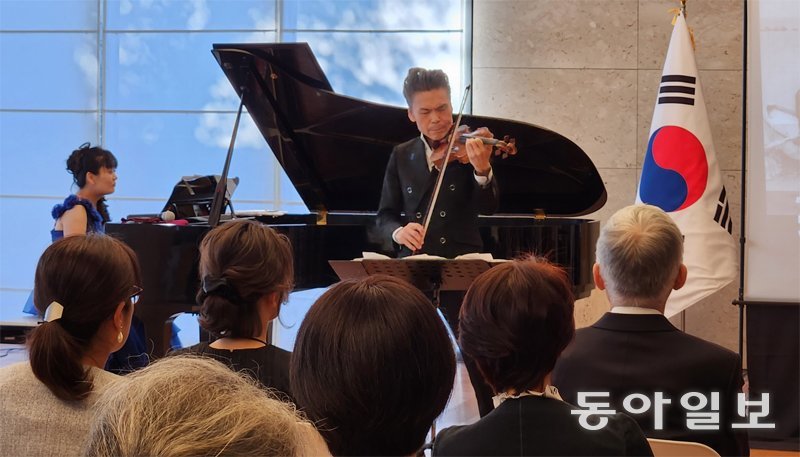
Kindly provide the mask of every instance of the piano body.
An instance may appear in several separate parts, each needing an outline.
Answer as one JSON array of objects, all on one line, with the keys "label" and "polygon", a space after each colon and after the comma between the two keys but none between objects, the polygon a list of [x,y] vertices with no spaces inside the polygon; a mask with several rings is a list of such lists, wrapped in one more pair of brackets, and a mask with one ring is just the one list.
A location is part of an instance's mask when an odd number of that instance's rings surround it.
[{"label": "piano body", "polygon": [[[407,117],[405,108],[376,104],[334,93],[308,45],[303,43],[272,44],[214,44],[212,52],[237,94],[244,97],[244,105],[308,208],[311,214],[257,218],[290,238],[294,249],[296,289],[327,286],[338,280],[327,261],[360,258],[362,250],[392,254],[391,241],[378,239],[375,221],[385,167],[393,146],[420,134]],[[550,130],[521,122],[465,114],[462,122],[474,127],[486,126],[497,135],[517,138],[518,154],[492,163],[500,189],[499,214],[479,218],[486,252],[498,258],[513,258],[532,251],[568,268],[577,296],[586,297],[593,286],[591,271],[599,225],[597,221],[561,217],[585,215],[602,207],[606,200],[606,191],[597,169],[583,151],[570,140]],[[124,240],[138,253],[143,272],[143,293],[135,310],[153,344],[153,357],[162,356],[168,347],[169,326],[164,323],[173,313],[192,311],[199,282],[197,268],[199,242],[210,227],[130,224],[107,224],[106,231]]]}]

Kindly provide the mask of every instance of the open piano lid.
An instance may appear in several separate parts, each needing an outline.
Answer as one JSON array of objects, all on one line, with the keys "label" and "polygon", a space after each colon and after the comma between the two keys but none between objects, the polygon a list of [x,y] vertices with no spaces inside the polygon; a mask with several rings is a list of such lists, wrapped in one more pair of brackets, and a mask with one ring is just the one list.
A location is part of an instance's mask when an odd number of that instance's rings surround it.
[{"label": "open piano lid", "polygon": [[[377,212],[385,168],[393,147],[420,134],[415,125],[408,120],[406,108],[381,105],[334,93],[307,43],[281,43],[277,44],[214,44],[212,52],[239,96],[246,90],[244,105],[308,208],[313,211],[344,212]],[[461,122],[474,128],[486,126],[498,137],[506,135],[516,139],[518,154],[505,159],[493,158],[493,169],[500,187],[500,214],[563,216],[578,216],[598,210],[606,203],[606,190],[597,169],[582,149],[568,139],[550,130],[522,122],[464,114]]]}]

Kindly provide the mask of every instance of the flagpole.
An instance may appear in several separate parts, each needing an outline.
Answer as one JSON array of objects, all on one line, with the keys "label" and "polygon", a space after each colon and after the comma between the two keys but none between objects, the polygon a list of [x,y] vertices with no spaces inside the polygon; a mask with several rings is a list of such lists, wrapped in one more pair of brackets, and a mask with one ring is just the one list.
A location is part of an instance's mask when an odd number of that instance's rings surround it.
[{"label": "flagpole", "polygon": [[742,50],[743,56],[742,101],[743,105],[742,110],[741,158],[741,172],[740,183],[741,187],[740,202],[740,231],[739,244],[740,248],[739,277],[740,282],[738,292],[739,324],[738,346],[740,356],[743,356],[744,323],[745,315],[744,292],[744,284],[745,246],[746,240],[745,236],[746,224],[746,200],[747,166],[747,95],[748,21],[748,7],[747,0],[743,0],[743,41]]}]

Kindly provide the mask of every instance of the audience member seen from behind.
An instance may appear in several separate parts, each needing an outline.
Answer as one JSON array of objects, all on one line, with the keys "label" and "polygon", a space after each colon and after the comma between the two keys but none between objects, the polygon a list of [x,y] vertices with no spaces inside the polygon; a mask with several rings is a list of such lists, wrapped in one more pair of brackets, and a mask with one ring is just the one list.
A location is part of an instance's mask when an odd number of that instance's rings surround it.
[{"label": "audience member seen from behind", "polygon": [[124,387],[107,391],[98,401],[97,412],[91,425],[85,455],[102,457],[123,456],[305,456],[328,455],[325,444],[312,424],[300,417],[291,404],[282,402],[270,395],[252,378],[235,373],[224,365],[208,358],[185,356],[166,357],[126,377]]},{"label": "audience member seen from behind", "polygon": [[582,426],[575,412],[579,409],[563,401],[550,382],[550,374],[560,354],[572,339],[574,332],[573,306],[575,300],[565,271],[547,262],[530,259],[505,263],[494,267],[478,277],[467,292],[460,314],[460,344],[463,351],[474,359],[485,379],[495,392],[495,409],[474,424],[443,429],[435,438],[433,455],[489,456],[501,455],[653,455],[645,438],[635,421],[623,414],[607,415],[607,424],[600,430],[590,430]]},{"label": "audience member seen from behind", "polygon": [[0,369],[0,409],[3,413],[0,428],[0,455],[77,455],[81,450],[81,439],[87,435],[92,407],[98,394],[119,377],[103,370],[109,355],[122,347],[128,335],[136,297],[141,292],[139,266],[134,252],[121,242],[101,234],[90,234],[85,236],[68,237],[55,242],[46,249],[39,260],[35,275],[35,305],[44,317],[44,322],[32,330],[28,338],[29,361]]},{"label": "audience member seen from behind", "polygon": [[446,329],[429,300],[418,290],[406,282],[384,275],[376,275],[363,279],[338,283],[322,295],[310,309],[299,330],[292,359],[291,374],[292,389],[299,405],[317,425],[333,455],[362,455],[413,456],[423,445],[429,429],[446,404],[452,388],[455,374],[455,356]]},{"label": "audience member seen from behind", "polygon": [[[597,242],[594,281],[598,288],[606,291],[612,309],[591,326],[578,331],[575,339],[556,366],[554,380],[568,401],[576,401],[580,392],[606,392],[608,397],[593,400],[605,402],[618,411],[624,411],[624,400],[628,395],[637,394],[647,396],[653,406],[634,416],[649,438],[701,442],[723,455],[749,455],[749,448],[746,431],[732,429],[730,424],[745,421],[736,414],[736,397],[743,385],[740,356],[736,353],[682,332],[672,325],[663,314],[670,292],[683,287],[688,271],[683,264],[683,238],[679,229],[669,216],[657,206],[635,205],[618,210],[604,225]],[[682,405],[683,396],[692,392],[705,396],[708,407],[703,410],[711,413],[714,392],[718,395],[719,429],[691,430],[687,423],[687,411]],[[656,392],[671,402],[656,407]],[[690,397],[691,405],[700,401],[697,397]],[[654,412],[654,408],[662,409],[663,414]]]},{"label": "audience member seen from behind", "polygon": [[265,225],[249,220],[237,220],[217,227],[206,235],[200,246],[200,263],[201,289],[196,297],[200,308],[200,326],[219,339],[211,343],[201,343],[176,353],[194,353],[215,358],[237,371],[245,370],[264,385],[291,396],[289,381],[289,365],[290,353],[267,343],[268,324],[278,316],[281,304],[286,300],[293,286],[293,261],[291,245],[287,238]]}]

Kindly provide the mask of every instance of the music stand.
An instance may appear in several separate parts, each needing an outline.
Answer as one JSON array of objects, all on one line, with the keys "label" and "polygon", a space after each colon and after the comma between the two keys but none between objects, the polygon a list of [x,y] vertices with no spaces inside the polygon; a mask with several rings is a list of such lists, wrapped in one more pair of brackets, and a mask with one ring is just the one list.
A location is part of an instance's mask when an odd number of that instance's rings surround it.
[{"label": "music stand", "polygon": [[376,274],[386,274],[406,281],[425,293],[429,293],[435,306],[439,307],[439,292],[444,291],[466,291],[477,276],[491,268],[493,264],[484,260],[453,260],[447,259],[437,260],[390,259],[374,260],[330,260],[329,263],[341,280],[356,279]]},{"label": "music stand", "polygon": [[[167,202],[162,211],[172,211],[177,219],[186,219],[206,217],[211,215],[215,189],[221,177],[220,175],[205,175],[183,176],[175,186]],[[239,182],[239,177],[227,178],[225,199],[220,212],[224,212],[226,206],[233,210],[230,199]]]}]

